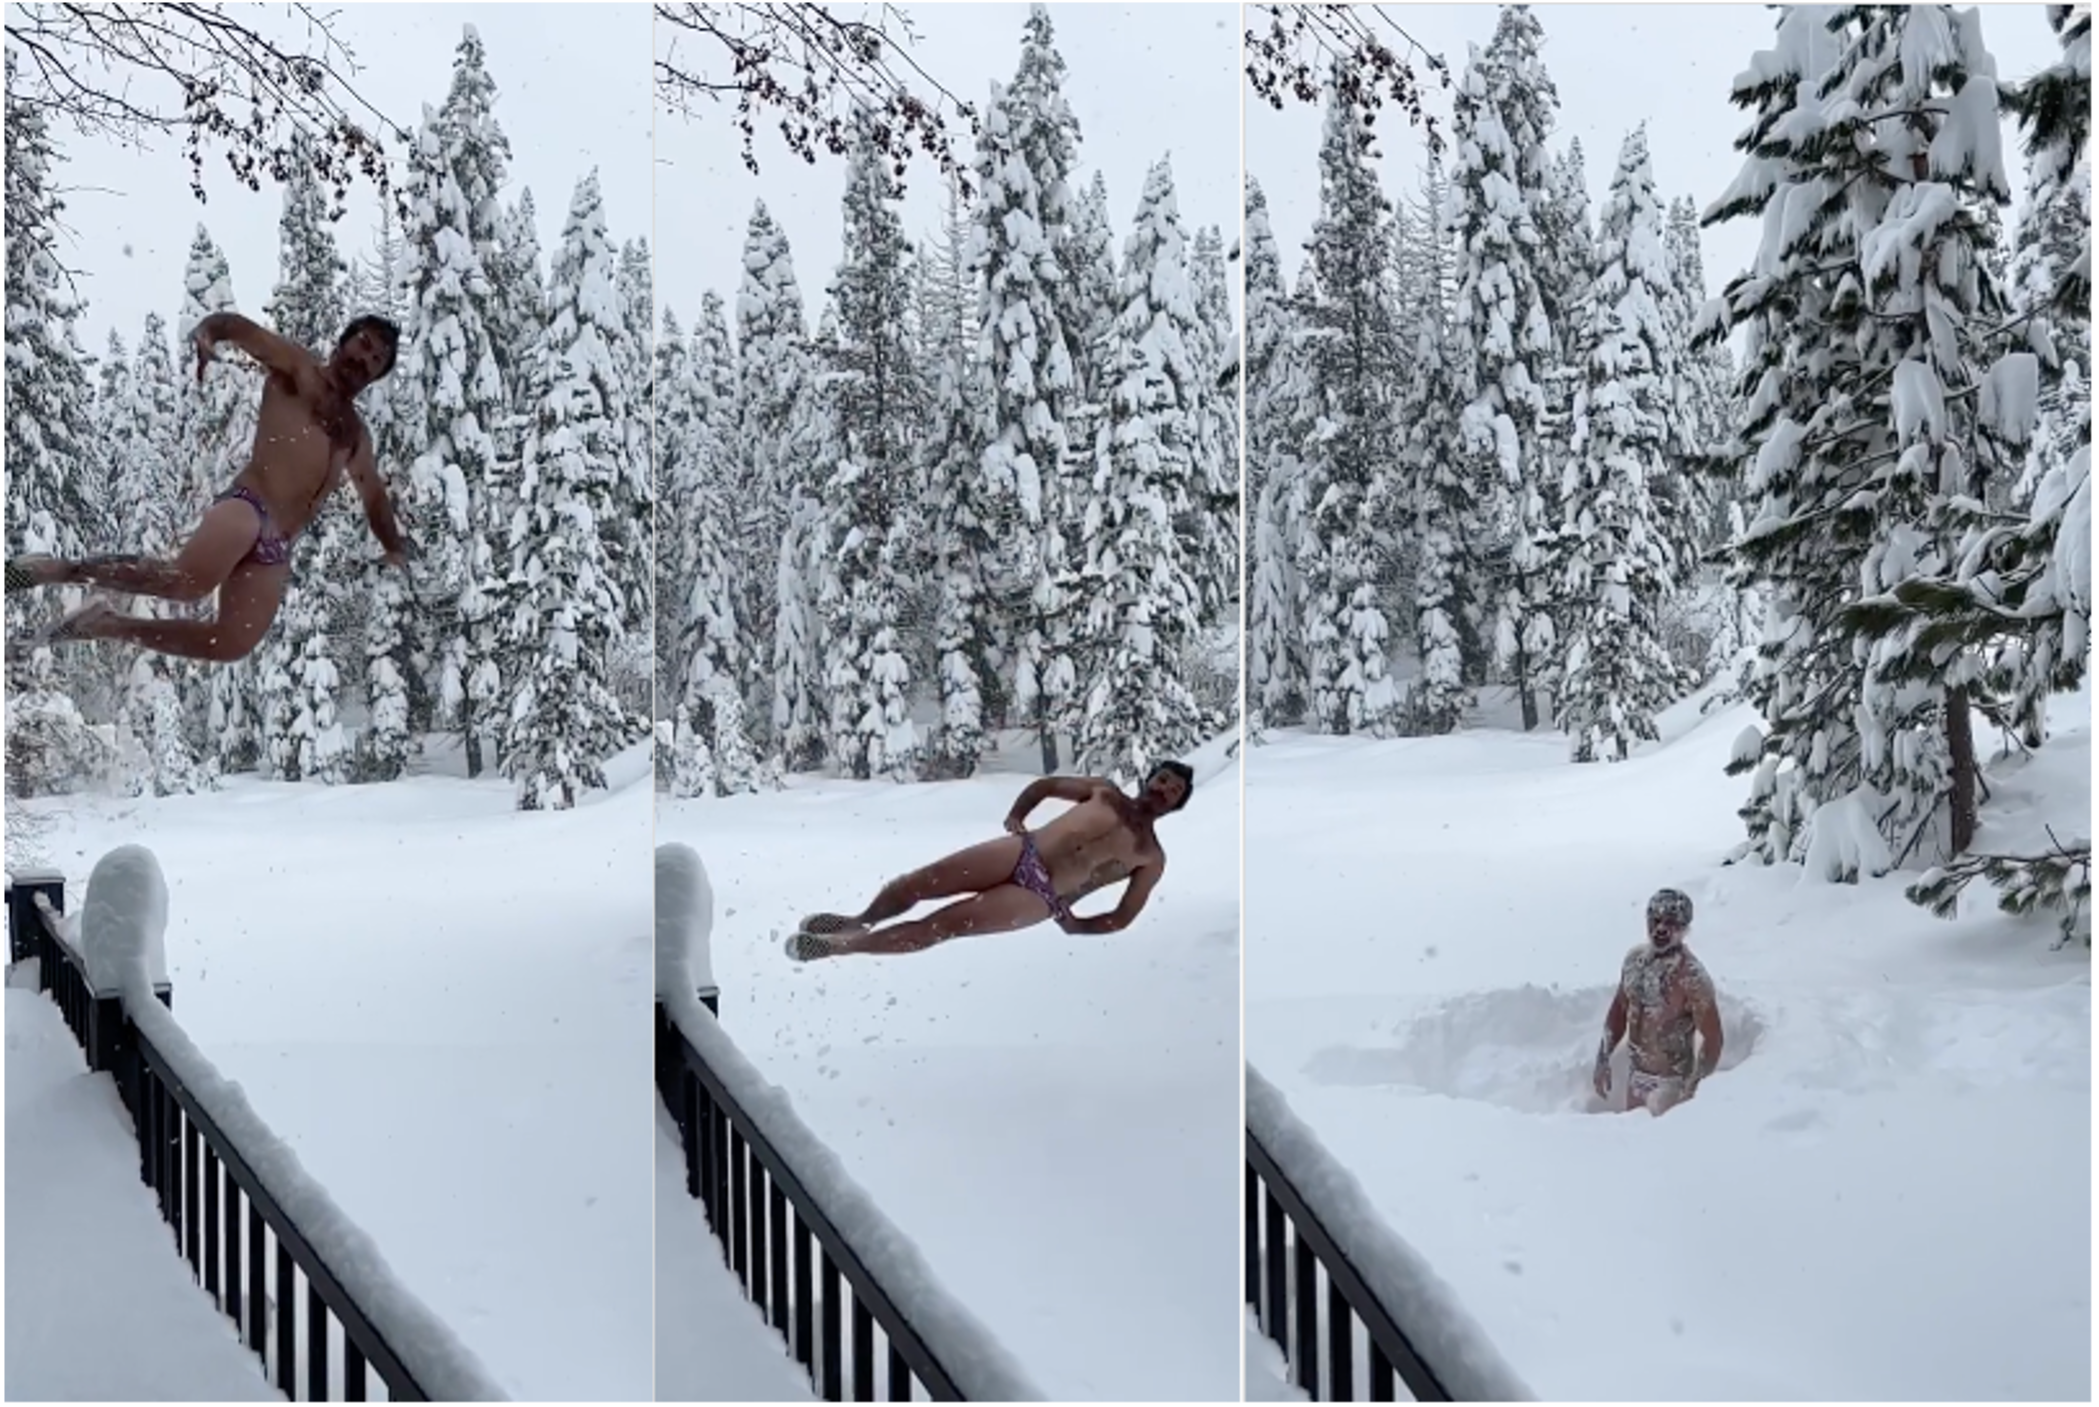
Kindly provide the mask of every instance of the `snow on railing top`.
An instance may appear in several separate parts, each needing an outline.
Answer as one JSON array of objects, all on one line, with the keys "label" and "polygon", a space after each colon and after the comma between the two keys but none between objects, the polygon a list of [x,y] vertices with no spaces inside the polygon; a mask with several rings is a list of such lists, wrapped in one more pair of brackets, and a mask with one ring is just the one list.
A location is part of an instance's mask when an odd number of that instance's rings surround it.
[{"label": "snow on railing top", "polygon": [[1248,1063],[1246,1070],[1246,1125],[1373,1292],[1454,1400],[1496,1402],[1536,1400],[1532,1393],[1429,1264],[1390,1227],[1353,1174],[1340,1164],[1289,1106],[1283,1094]]},{"label": "snow on railing top", "polygon": [[[788,1166],[823,1215],[848,1239],[852,1250],[970,1401],[1041,1401],[1047,1398],[985,1325],[943,1287],[916,1247],[850,1176],[839,1159],[796,1113],[786,1092],[769,1083],[743,1055],[696,994],[705,979],[706,938],[711,927],[712,896],[700,858],[688,847],[666,844],[657,851],[657,916],[658,992],[668,1014],[736,1104]],[[697,982],[691,965],[695,952],[700,964]]]},{"label": "snow on railing top", "polygon": [[656,848],[655,922],[657,986],[659,994],[674,986],[688,995],[698,992],[712,995],[717,989],[711,974],[710,944],[713,903],[711,884],[698,854],[686,845],[667,843]]},{"label": "snow on railing top", "polygon": [[370,1237],[352,1222],[249,1103],[239,1085],[221,1075],[154,995],[155,982],[166,983],[164,948],[167,890],[157,859],[142,846],[125,846],[105,856],[94,868],[82,912],[82,926],[91,976],[99,987],[106,974],[132,1022],[249,1165],[267,1192],[318,1254],[432,1401],[499,1401],[508,1397],[470,1349],[395,1275]]}]

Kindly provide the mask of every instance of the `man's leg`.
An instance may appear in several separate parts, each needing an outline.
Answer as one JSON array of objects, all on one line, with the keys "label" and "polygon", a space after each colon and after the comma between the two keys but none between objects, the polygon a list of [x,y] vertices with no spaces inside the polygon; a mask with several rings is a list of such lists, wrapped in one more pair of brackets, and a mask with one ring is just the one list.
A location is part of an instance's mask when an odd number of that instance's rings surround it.
[{"label": "man's leg", "polygon": [[135,556],[106,556],[74,561],[52,558],[29,559],[19,565],[40,585],[86,584],[130,594],[151,596],[186,603],[201,600],[226,582],[256,542],[261,530],[261,519],[254,507],[237,499],[213,504],[203,516],[196,531],[173,559],[161,560]]},{"label": "man's leg", "polygon": [[216,614],[211,620],[162,620],[127,616],[106,610],[84,618],[73,638],[120,640],[166,655],[223,663],[244,659],[264,637],[278,612],[289,575],[288,565],[267,566],[250,562],[236,568],[219,588]]},{"label": "man's leg", "polygon": [[962,850],[887,883],[854,921],[870,928],[901,916],[920,903],[985,891],[1008,882],[1021,859],[1022,837],[1009,835]]},{"label": "man's leg", "polygon": [[897,924],[881,930],[834,941],[830,951],[833,956],[853,954],[893,955],[920,951],[957,937],[1015,931],[1036,925],[1051,916],[1048,904],[1035,893],[1012,884],[1003,884],[948,905],[921,920]]}]

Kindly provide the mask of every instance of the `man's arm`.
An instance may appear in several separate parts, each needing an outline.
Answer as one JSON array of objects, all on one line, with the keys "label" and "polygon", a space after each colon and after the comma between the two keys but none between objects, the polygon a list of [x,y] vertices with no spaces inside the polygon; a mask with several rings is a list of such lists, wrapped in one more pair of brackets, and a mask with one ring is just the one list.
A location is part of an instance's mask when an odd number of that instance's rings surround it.
[{"label": "man's arm", "polygon": [[312,361],[311,354],[288,339],[237,313],[223,311],[208,315],[198,323],[193,335],[198,357],[198,378],[201,383],[213,349],[221,342],[231,343],[247,353],[271,372],[294,380]]},{"label": "man's arm", "polygon": [[1005,822],[1005,830],[1016,834],[1024,830],[1027,816],[1046,800],[1056,799],[1076,804],[1088,800],[1102,784],[1098,779],[1054,776],[1041,778],[1029,784],[1016,800]]},{"label": "man's arm", "polygon": [[389,565],[404,566],[407,554],[407,543],[400,530],[385,486],[377,471],[372,439],[368,431],[360,428],[358,444],[349,461],[348,474],[357,489],[373,534],[385,551]]},{"label": "man's arm", "polygon": [[1074,917],[1062,927],[1066,933],[1082,936],[1105,935],[1122,931],[1132,924],[1144,908],[1163,873],[1165,862],[1161,859],[1138,866],[1132,872],[1122,898],[1115,909],[1106,914],[1090,917]]}]

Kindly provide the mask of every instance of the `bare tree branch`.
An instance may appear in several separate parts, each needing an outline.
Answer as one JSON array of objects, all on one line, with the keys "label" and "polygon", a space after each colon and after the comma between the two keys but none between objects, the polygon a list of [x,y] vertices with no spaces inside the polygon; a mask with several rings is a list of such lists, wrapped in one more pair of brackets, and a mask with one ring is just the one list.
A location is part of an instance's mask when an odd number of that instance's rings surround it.
[{"label": "bare tree branch", "polygon": [[[1409,59],[1416,59],[1446,92],[1453,85],[1446,62],[1419,42],[1380,4],[1250,4],[1245,6],[1244,52],[1247,75],[1257,97],[1280,112],[1289,98],[1316,107],[1330,84],[1337,86],[1339,98],[1371,123],[1388,102],[1398,107],[1412,125],[1422,129],[1431,153],[1440,156],[1446,145],[1435,118],[1424,108],[1424,85]],[[1385,41],[1385,30],[1401,45],[1397,52]]]},{"label": "bare tree branch", "polygon": [[925,71],[908,51],[917,38],[902,10],[890,4],[869,8],[859,20],[843,19],[830,6],[801,4],[657,3],[658,39],[654,71],[657,99],[667,108],[693,120],[723,104],[733,104],[732,124],[740,134],[742,163],[753,175],[759,172],[754,140],[760,118],[769,111],[790,151],[813,165],[819,149],[837,157],[846,153],[856,123],[862,122],[901,182],[913,154],[929,156],[945,176],[969,192],[969,168],[953,151],[948,112],[966,121],[973,136],[980,132],[978,113]]},{"label": "bare tree branch", "polygon": [[340,218],[349,187],[359,176],[370,181],[405,214],[405,202],[388,177],[384,137],[406,138],[351,82],[358,69],[353,53],[334,31],[336,14],[301,2],[284,8],[306,30],[303,50],[269,37],[245,18],[249,8],[195,3],[119,4],[21,3],[8,5],[5,33],[15,63],[9,96],[85,135],[141,147],[154,138],[180,134],[191,170],[191,190],[200,203],[207,199],[203,178],[206,147],[219,146],[235,179],[258,191],[264,177],[282,183],[297,165],[307,166],[333,195],[333,218]]}]

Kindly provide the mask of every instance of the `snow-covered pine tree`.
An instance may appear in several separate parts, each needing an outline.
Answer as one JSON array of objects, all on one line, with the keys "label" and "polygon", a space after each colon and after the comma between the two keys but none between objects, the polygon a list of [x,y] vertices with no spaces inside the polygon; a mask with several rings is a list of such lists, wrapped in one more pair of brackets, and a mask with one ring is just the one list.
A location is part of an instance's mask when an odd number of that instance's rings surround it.
[{"label": "snow-covered pine tree", "polygon": [[1484,670],[1487,652],[1480,641],[1479,576],[1470,553],[1479,532],[1480,508],[1477,486],[1468,472],[1460,437],[1458,383],[1452,362],[1456,259],[1448,238],[1450,192],[1438,165],[1433,162],[1425,173],[1421,195],[1410,222],[1415,232],[1407,257],[1412,314],[1406,342],[1407,372],[1400,385],[1402,501],[1411,507],[1414,546],[1413,615],[1420,677],[1408,696],[1406,726],[1411,733],[1440,734],[1456,729],[1472,699],[1469,683]]},{"label": "snow-covered pine tree", "polygon": [[579,181],[548,284],[549,314],[535,381],[544,390],[534,434],[527,443],[519,505],[509,537],[510,577],[504,626],[506,654],[517,663],[506,713],[504,771],[516,783],[519,809],[564,809],[575,805],[582,790],[605,786],[603,762],[647,734],[646,722],[622,709],[612,687],[612,652],[621,634],[620,603],[604,525],[611,519],[627,471],[627,393],[614,354],[625,314],[616,297],[616,254],[607,236],[595,171]]},{"label": "snow-covered pine tree", "polygon": [[1306,451],[1304,494],[1312,509],[1302,546],[1311,550],[1303,582],[1312,723],[1324,732],[1377,732],[1391,725],[1397,696],[1387,660],[1392,630],[1384,604],[1379,542],[1399,508],[1390,445],[1398,430],[1393,395],[1400,358],[1389,273],[1391,204],[1379,186],[1370,126],[1340,95],[1338,84],[1329,91],[1320,153],[1321,201],[1309,248],[1321,296],[1300,312],[1308,327],[1308,371],[1318,399],[1318,426]]},{"label": "snow-covered pine tree", "polygon": [[1079,283],[1078,304],[1086,321],[1074,331],[1081,394],[1090,404],[1104,404],[1111,392],[1114,329],[1120,306],[1116,255],[1104,176],[1097,169],[1078,202],[1072,236],[1073,260]]},{"label": "snow-covered pine tree", "polygon": [[[414,523],[419,553],[415,653],[430,657],[436,723],[456,726],[462,734],[469,776],[481,774],[483,734],[503,728],[499,701],[512,691],[501,664],[504,572],[492,538],[509,516],[495,517],[510,496],[501,481],[501,449],[493,434],[511,411],[491,331],[500,312],[483,258],[487,245],[474,239],[475,210],[491,197],[469,195],[454,166],[483,180],[491,158],[480,146],[482,128],[454,128],[442,116],[427,114],[410,156],[410,212],[404,254],[409,307],[398,368],[396,402],[407,411],[399,430],[410,463],[408,509]],[[475,91],[466,62],[473,46],[462,43],[454,93]]]},{"label": "snow-covered pine tree", "polygon": [[[798,720],[814,719],[812,642],[806,640],[800,616],[783,627],[780,621],[781,553],[796,511],[812,497],[812,467],[801,460],[794,437],[794,420],[809,383],[805,314],[788,241],[760,200],[755,206],[746,233],[737,308],[737,421],[732,442],[740,458],[732,499],[739,509],[732,541],[738,549],[731,573],[738,589],[737,614],[766,669],[756,681],[756,716],[766,724],[765,745],[791,771],[813,764],[812,737]],[[799,590],[799,571],[791,578]]]},{"label": "snow-covered pine tree", "polygon": [[1169,163],[1162,159],[1151,168],[1125,245],[1110,413],[1084,518],[1085,617],[1078,630],[1088,687],[1076,743],[1081,769],[1128,783],[1140,780],[1159,762],[1180,755],[1201,739],[1202,714],[1181,673],[1183,655],[1199,631],[1200,590],[1173,520],[1176,504],[1196,498],[1203,446],[1201,366],[1192,346],[1204,334],[1190,281]]},{"label": "snow-covered pine tree", "polygon": [[[129,400],[114,413],[114,424],[125,445],[124,472],[114,485],[117,514],[127,540],[125,549],[157,558],[177,550],[188,528],[183,498],[186,476],[179,459],[178,375],[170,356],[165,323],[157,313],[147,313],[127,382]],[[132,653],[123,697],[124,723],[140,751],[133,781],[144,795],[185,794],[209,787],[212,777],[200,764],[185,728],[177,662],[149,651]],[[134,613],[153,606],[148,597],[132,603]]]},{"label": "snow-covered pine tree", "polygon": [[1286,511],[1299,480],[1311,398],[1296,332],[1296,312],[1285,286],[1264,192],[1251,174],[1246,177],[1244,215],[1246,348],[1244,372],[1247,423],[1245,465],[1249,546],[1246,659],[1248,708],[1264,722],[1295,722],[1305,714],[1307,680],[1293,530],[1297,518]]},{"label": "snow-covered pine tree", "polygon": [[[287,582],[275,625],[254,656],[255,703],[260,725],[259,763],[266,776],[337,783],[348,780],[348,742],[337,720],[337,689],[345,682],[333,625],[339,613],[331,596],[357,575],[353,533],[362,533],[344,502],[325,502],[300,547],[300,570]],[[279,278],[267,307],[269,322],[279,333],[324,357],[330,352],[345,323],[344,288],[349,268],[336,247],[325,197],[310,167],[302,167],[286,182],[280,227]]]},{"label": "snow-covered pine tree", "polygon": [[1584,156],[1579,137],[1572,137],[1564,154],[1549,160],[1544,198],[1537,211],[1540,293],[1552,325],[1557,353],[1545,370],[1546,409],[1540,423],[1540,447],[1550,479],[1557,484],[1575,471],[1572,443],[1577,398],[1586,385],[1590,349],[1582,341],[1594,324],[1588,302],[1599,265],[1595,233],[1591,228]]},{"label": "snow-covered pine tree", "polygon": [[[648,396],[653,348],[653,297],[647,240],[634,239],[621,246],[617,263],[616,294],[621,310],[616,358],[626,378],[625,437],[627,448],[612,520],[600,529],[618,538],[614,562],[615,580],[623,601],[623,633],[630,642],[639,642],[645,656],[655,581],[652,524],[653,508],[650,433],[653,410]],[[628,683],[630,711],[647,712],[648,686],[646,673]]]},{"label": "snow-covered pine tree", "polygon": [[979,193],[973,247],[982,299],[978,320],[984,339],[979,351],[995,394],[983,408],[983,473],[1012,506],[1002,632],[1013,654],[1013,704],[1019,719],[1036,731],[1045,773],[1057,771],[1058,737],[1076,726],[1077,674],[1071,654],[1069,589],[1073,505],[1065,478],[1075,460],[1066,427],[1080,417],[1084,400],[1076,341],[1084,330],[1085,312],[1079,307],[1069,183],[1078,132],[1061,88],[1065,65],[1054,49],[1047,10],[1032,6],[1021,61],[1011,88],[993,87],[978,150]]},{"label": "snow-covered pine tree", "polygon": [[1188,510],[1193,522],[1179,532],[1198,589],[1202,621],[1207,625],[1235,617],[1240,587],[1239,398],[1234,385],[1224,381],[1230,367],[1240,364],[1240,338],[1231,300],[1222,233],[1214,225],[1197,231],[1187,269],[1196,313],[1193,353],[1198,379],[1189,408],[1197,423],[1197,454]]},{"label": "snow-covered pine tree", "polygon": [[921,745],[909,711],[912,677],[904,640],[913,593],[908,567],[920,486],[909,429],[923,421],[927,397],[902,332],[910,292],[904,264],[910,249],[896,208],[902,196],[887,159],[864,130],[852,143],[843,206],[843,258],[830,291],[837,307],[838,344],[830,356],[830,393],[842,455],[823,488],[824,540],[831,545],[830,569],[821,587],[827,667],[824,677],[829,748],[836,765],[857,780],[884,774],[901,781],[915,778]]},{"label": "snow-covered pine tree", "polygon": [[[222,347],[214,356],[201,388],[189,377],[183,377],[179,462],[187,467],[183,503],[184,533],[245,467],[251,453],[263,382],[261,367],[236,350]],[[215,756],[221,772],[249,771],[261,760],[263,742],[254,686],[255,659],[207,665],[187,661],[174,669],[202,755]],[[206,314],[238,308],[226,256],[201,224],[192,244],[185,273],[185,296],[179,324],[186,366],[195,364],[189,339]],[[190,606],[171,606],[170,614],[208,615],[216,606],[209,600]]]},{"label": "snow-covered pine tree", "polygon": [[1545,297],[1539,220],[1548,200],[1546,144],[1558,98],[1538,54],[1543,37],[1527,6],[1506,6],[1489,49],[1473,52],[1456,99],[1454,118],[1453,222],[1461,251],[1454,315],[1452,361],[1463,406],[1461,425],[1468,471],[1481,495],[1490,495],[1498,569],[1481,593],[1494,599],[1495,660],[1517,692],[1526,730],[1538,724],[1538,692],[1551,686],[1551,662],[1558,654],[1554,621],[1556,490],[1540,445],[1546,380],[1560,357]]},{"label": "snow-covered pine tree", "polygon": [[1675,584],[1674,560],[1651,486],[1669,475],[1668,451],[1680,442],[1671,380],[1674,335],[1665,311],[1673,285],[1665,243],[1665,215],[1655,194],[1644,124],[1625,138],[1600,222],[1595,280],[1586,302],[1589,325],[1575,340],[1589,349],[1586,383],[1573,430],[1564,549],[1567,650],[1556,712],[1574,761],[1623,761],[1638,742],[1658,739],[1655,716],[1678,696],[1680,681],[1661,639],[1661,611]]},{"label": "snow-covered pine tree", "polygon": [[[1948,571],[1989,479],[2004,470],[2006,445],[2026,439],[2031,400],[2017,385],[2031,359],[2009,359],[1986,372],[1978,358],[1988,323],[2003,321],[1999,294],[1985,267],[1978,205],[2010,197],[1997,140],[1997,83],[1975,13],[1925,6],[1839,11],[1840,23],[1787,11],[1777,51],[1758,55],[1736,96],[1759,115],[1740,144],[1755,155],[1708,219],[1772,208],[1758,269],[1729,285],[1729,315],[1747,324],[1760,382],[1749,408],[1758,514],[1735,547],[1743,567],[1771,586],[1772,614],[1752,692],[1771,728],[1758,748],[1738,748],[1737,770],[1758,769],[1749,809],[1752,849],[1767,859],[1800,858],[1826,879],[1887,870],[1916,852],[1939,817],[1950,819],[1950,851],[1964,850],[1973,831],[1975,766],[1969,693],[1982,671],[1974,651],[1920,651],[1920,624],[1887,609],[1891,593]],[[1794,103],[1802,80],[1821,101]]]}]

